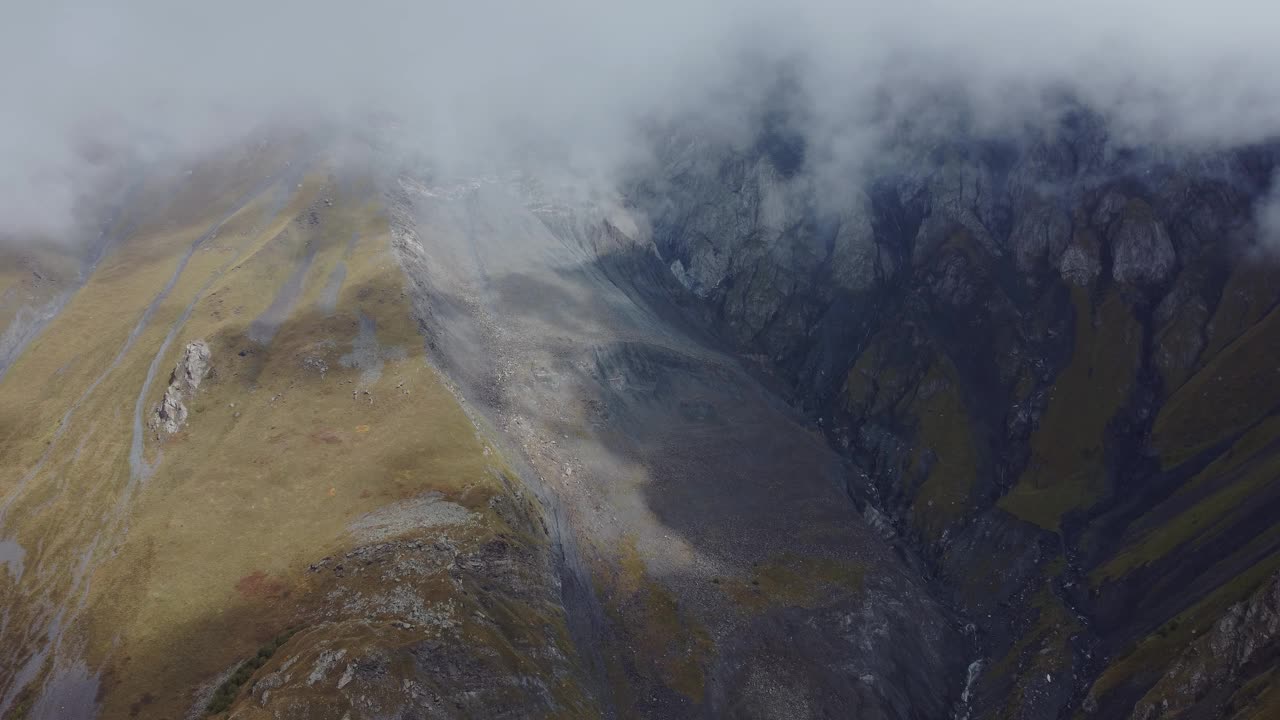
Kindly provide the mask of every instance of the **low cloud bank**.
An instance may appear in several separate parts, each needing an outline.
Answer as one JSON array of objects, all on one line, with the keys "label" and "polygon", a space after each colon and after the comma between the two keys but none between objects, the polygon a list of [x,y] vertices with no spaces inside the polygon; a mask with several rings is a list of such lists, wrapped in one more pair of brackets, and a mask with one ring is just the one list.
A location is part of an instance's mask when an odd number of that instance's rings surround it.
[{"label": "low cloud bank", "polygon": [[[108,3],[56,0],[10,8],[0,35],[0,235],[63,240],[77,231],[77,210],[102,179],[122,167],[166,162],[217,149],[271,125],[359,127],[376,118],[394,118],[398,136],[434,162],[453,166],[553,162],[605,177],[644,152],[643,129],[668,119],[684,118],[732,143],[759,133],[763,106],[784,108],[786,128],[799,135],[828,173],[856,172],[903,122],[945,128],[959,106],[970,126],[994,132],[1039,123],[1063,94],[1077,98],[1105,117],[1112,133],[1130,142],[1208,148],[1255,142],[1280,136],[1280,44],[1274,42],[1280,5],[1256,0],[1203,3],[1126,0],[1044,3],[1007,0],[872,2],[722,0],[615,3],[551,0],[534,3],[370,0],[364,3],[226,0],[194,4],[141,0]],[[1280,225],[1269,209],[1260,219]]]}]

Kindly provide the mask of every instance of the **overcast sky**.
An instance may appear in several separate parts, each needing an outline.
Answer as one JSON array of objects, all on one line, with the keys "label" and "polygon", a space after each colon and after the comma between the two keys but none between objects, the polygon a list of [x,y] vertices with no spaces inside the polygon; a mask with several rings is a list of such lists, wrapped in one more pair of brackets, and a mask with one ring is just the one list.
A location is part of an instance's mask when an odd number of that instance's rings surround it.
[{"label": "overcast sky", "polygon": [[1280,133],[1280,3],[1261,0],[1079,0],[1056,2],[1028,0],[774,0],[652,0],[621,3],[604,0],[312,1],[11,0],[0,16],[0,233],[66,234],[78,195],[90,191],[96,170],[84,156],[87,142],[106,143],[138,158],[212,149],[269,123],[360,122],[372,109],[392,113],[424,149],[443,158],[499,160],[519,147],[555,148],[576,163],[606,170],[638,149],[636,126],[653,117],[693,115],[727,134],[746,132],[743,112],[764,89],[758,68],[786,59],[794,70],[807,105],[799,127],[813,145],[855,164],[892,112],[917,112],[923,99],[944,86],[971,99],[980,121],[995,127],[1034,118],[1046,88],[1068,88],[1110,118],[1117,133],[1176,144],[1226,145],[1263,139]]}]

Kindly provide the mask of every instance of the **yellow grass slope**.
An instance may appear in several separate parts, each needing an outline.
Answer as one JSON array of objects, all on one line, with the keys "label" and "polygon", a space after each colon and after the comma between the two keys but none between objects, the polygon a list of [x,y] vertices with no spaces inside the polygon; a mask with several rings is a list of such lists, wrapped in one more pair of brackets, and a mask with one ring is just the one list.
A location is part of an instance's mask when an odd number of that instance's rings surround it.
[{"label": "yellow grass slope", "polygon": [[[537,512],[421,354],[423,341],[409,309],[375,194],[358,183],[338,184],[319,163],[306,172],[269,156],[140,207],[137,230],[112,252],[0,382],[0,492],[6,500],[0,538],[20,558],[0,568],[0,597],[10,612],[0,631],[0,695],[7,718],[93,706],[104,717],[170,717],[228,711],[251,718],[269,703],[254,691],[257,679],[291,660],[300,675],[275,674],[277,716],[337,717],[359,702],[406,702],[370,680],[342,680],[345,666],[325,660],[335,655],[385,657],[391,674],[412,675],[402,650],[424,642],[484,645],[482,665],[542,686],[549,713],[586,714],[586,698],[576,686],[562,611],[544,585],[547,548]],[[213,372],[190,402],[190,420],[178,434],[161,438],[146,425],[186,344],[200,338],[211,346]],[[485,594],[490,579],[456,570],[483,552],[515,567],[505,585]],[[540,645],[556,662],[526,668],[527,645]],[[343,568],[343,556],[373,552],[384,564]],[[500,595],[511,585],[530,588],[517,602]]]}]

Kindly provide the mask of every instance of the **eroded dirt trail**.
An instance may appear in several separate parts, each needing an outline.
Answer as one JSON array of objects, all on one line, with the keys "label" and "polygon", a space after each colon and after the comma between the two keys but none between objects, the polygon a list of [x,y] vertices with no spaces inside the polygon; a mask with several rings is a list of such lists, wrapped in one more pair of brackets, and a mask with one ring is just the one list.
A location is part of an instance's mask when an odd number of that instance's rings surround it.
[{"label": "eroded dirt trail", "polygon": [[601,640],[619,650],[607,673],[618,711],[624,716],[675,717],[744,713],[748,716],[818,715],[858,708],[860,717],[943,716],[960,693],[964,671],[958,637],[921,582],[859,515],[845,493],[847,467],[731,357],[684,324],[671,299],[678,297],[638,224],[617,203],[566,204],[520,179],[491,179],[437,186],[404,177],[391,195],[394,239],[436,360],[475,408],[524,454],[537,476],[562,502],[606,614]]}]

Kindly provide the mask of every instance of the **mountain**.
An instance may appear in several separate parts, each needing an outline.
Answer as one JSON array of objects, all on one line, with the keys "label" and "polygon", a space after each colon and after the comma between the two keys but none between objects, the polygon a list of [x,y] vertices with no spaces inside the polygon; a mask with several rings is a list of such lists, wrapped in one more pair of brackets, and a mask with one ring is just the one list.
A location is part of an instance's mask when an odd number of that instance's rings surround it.
[{"label": "mountain", "polygon": [[[1266,717],[1276,709],[1273,621],[1235,625],[1207,661],[1195,643],[1227,618],[1272,596],[1277,582],[1276,506],[1277,300],[1274,259],[1261,246],[1254,208],[1276,172],[1275,145],[1195,153],[1132,147],[1110,138],[1103,119],[1073,106],[1048,125],[1014,137],[949,136],[933,143],[903,142],[884,171],[831,203],[804,176],[790,175],[796,144],[773,140],[745,150],[670,142],[657,177],[636,184],[637,206],[647,209],[658,253],[691,296],[690,312],[764,365],[834,447],[863,471],[848,484],[854,503],[886,516],[944,587],[943,600],[976,627],[982,665],[972,692],[975,717]],[[1198,678],[1185,677],[1195,663],[1205,664]]]},{"label": "mountain", "polygon": [[833,184],[808,171],[807,147],[781,123],[746,145],[715,142],[683,127],[655,131],[653,157],[610,190],[552,173],[446,174],[401,157],[360,164],[315,138],[271,135],[174,175],[139,171],[103,204],[101,234],[85,245],[14,244],[3,249],[0,421],[0,716],[7,718],[828,717],[890,718],[1269,717],[1280,707],[1276,679],[1280,607],[1275,359],[1280,292],[1255,216],[1280,160],[1272,145],[1200,153],[1132,147],[1110,137],[1103,119],[1077,108],[1020,135],[900,139],[882,166]]}]

